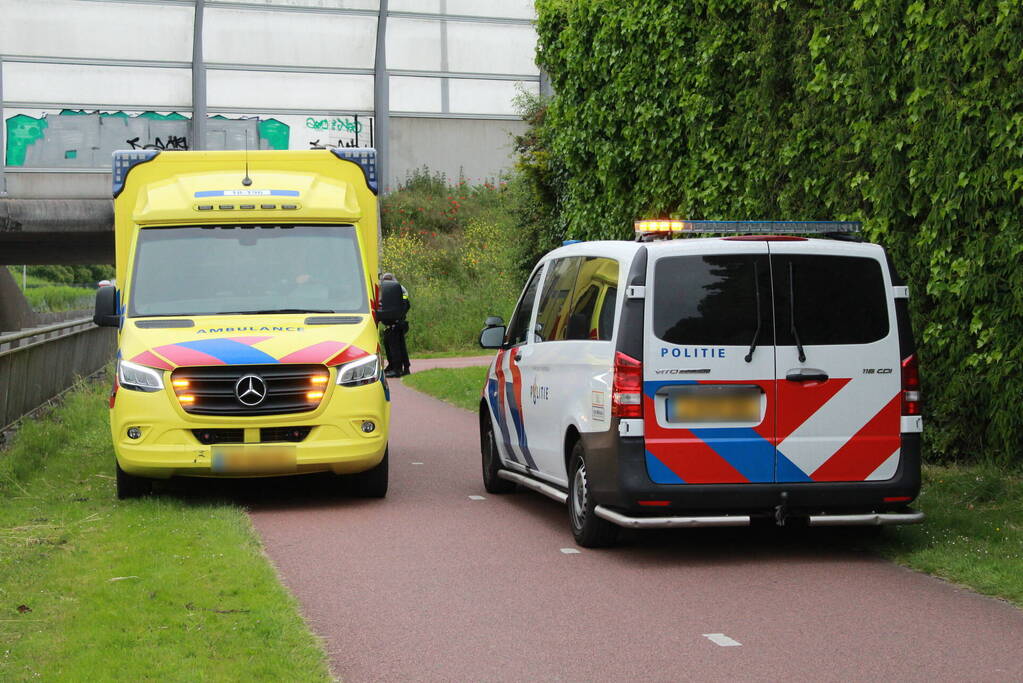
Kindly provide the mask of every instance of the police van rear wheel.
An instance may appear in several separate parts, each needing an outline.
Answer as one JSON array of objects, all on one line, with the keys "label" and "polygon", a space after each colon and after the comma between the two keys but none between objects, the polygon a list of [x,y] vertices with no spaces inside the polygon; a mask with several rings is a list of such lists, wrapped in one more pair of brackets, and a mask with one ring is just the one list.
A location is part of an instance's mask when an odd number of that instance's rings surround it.
[{"label": "police van rear wheel", "polygon": [[484,487],[487,492],[493,494],[501,494],[510,493],[515,490],[515,483],[498,477],[498,472],[501,468],[501,464],[492,421],[486,417],[484,424],[481,439],[482,470]]},{"label": "police van rear wheel", "polygon": [[585,462],[585,452],[581,440],[574,445],[570,461],[570,473],[568,501],[570,524],[576,543],[583,547],[593,548],[613,545],[617,538],[619,527],[595,515],[596,504],[590,491]]},{"label": "police van rear wheel", "polygon": [[353,493],[358,496],[368,498],[385,498],[388,487],[388,450],[385,449],[384,457],[378,465],[364,472],[348,476],[352,487]]}]

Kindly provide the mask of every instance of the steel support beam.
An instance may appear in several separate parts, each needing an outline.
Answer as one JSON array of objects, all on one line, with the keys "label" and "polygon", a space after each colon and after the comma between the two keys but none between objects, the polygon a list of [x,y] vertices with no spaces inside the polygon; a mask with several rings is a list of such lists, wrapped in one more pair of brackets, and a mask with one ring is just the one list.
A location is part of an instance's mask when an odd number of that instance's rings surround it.
[{"label": "steel support beam", "polygon": [[549,76],[545,71],[541,70],[539,76],[539,93],[542,98],[550,98],[553,94],[553,90]]},{"label": "steel support beam", "polygon": [[386,27],[388,11],[388,0],[380,0],[379,4],[374,71],[374,145],[377,151],[377,174],[380,190],[386,190],[390,185],[389,128],[389,84],[386,57]]},{"label": "steel support beam", "polygon": [[[448,21],[443,17],[440,21],[440,70],[445,73],[449,71],[448,44]],[[450,113],[450,78],[444,77],[441,82],[441,112],[445,114]],[[447,14],[447,0],[440,0],[440,4],[439,9],[442,16]]]},{"label": "steel support beam", "polygon": [[3,92],[3,58],[0,54],[0,197],[5,197],[7,193],[5,173],[6,155],[6,148],[4,142],[4,137],[6,125],[4,115],[4,110],[3,103],[4,99]]},{"label": "steel support beam", "polygon": [[192,138],[190,149],[201,150],[206,149],[207,94],[206,81],[206,69],[203,58],[203,28],[204,6],[205,0],[195,0],[193,28],[192,85]]}]

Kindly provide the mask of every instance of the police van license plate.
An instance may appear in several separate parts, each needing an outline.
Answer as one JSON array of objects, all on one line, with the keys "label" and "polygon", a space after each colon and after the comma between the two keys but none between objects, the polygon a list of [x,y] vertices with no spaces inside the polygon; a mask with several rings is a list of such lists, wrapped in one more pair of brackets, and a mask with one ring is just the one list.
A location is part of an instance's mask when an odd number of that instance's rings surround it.
[{"label": "police van license plate", "polygon": [[700,386],[679,387],[667,395],[666,414],[669,422],[690,423],[760,422],[761,390],[756,386],[702,385]]},{"label": "police van license plate", "polygon": [[228,474],[262,474],[295,472],[297,457],[295,446],[242,444],[213,446],[211,451],[212,461],[212,470],[217,473]]}]

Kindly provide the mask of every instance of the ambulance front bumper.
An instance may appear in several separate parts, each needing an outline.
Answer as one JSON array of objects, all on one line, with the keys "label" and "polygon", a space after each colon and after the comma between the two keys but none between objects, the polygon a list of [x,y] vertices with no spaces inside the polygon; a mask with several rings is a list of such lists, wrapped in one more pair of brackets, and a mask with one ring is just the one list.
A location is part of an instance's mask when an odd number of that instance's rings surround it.
[{"label": "ambulance front bumper", "polygon": [[[222,477],[271,476],[320,472],[343,474],[358,473],[374,467],[383,459],[387,445],[390,407],[381,382],[357,387],[331,387],[317,409],[301,413],[230,418],[188,414],[175,404],[169,391],[146,393],[121,389],[117,393],[110,417],[115,454],[122,470],[133,475],[161,479],[178,476]],[[216,433],[224,430],[232,431],[242,437],[232,442],[202,443],[196,435],[205,431]],[[304,435],[298,440],[279,440],[271,435],[264,441],[264,430],[292,430],[299,430]],[[225,466],[231,460],[221,457],[227,450],[244,448],[239,466]],[[375,425],[372,431],[363,431],[362,426],[366,421]],[[131,428],[138,429],[139,438],[131,438],[128,433]]]}]

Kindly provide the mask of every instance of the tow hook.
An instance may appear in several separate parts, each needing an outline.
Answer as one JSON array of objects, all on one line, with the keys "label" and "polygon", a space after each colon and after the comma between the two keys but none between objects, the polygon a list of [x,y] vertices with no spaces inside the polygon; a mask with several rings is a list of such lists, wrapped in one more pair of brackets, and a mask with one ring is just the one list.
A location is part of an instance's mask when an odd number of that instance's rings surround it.
[{"label": "tow hook", "polygon": [[780,495],[781,501],[774,509],[774,516],[776,525],[780,527],[784,527],[788,515],[787,506],[788,493],[783,491]]}]

